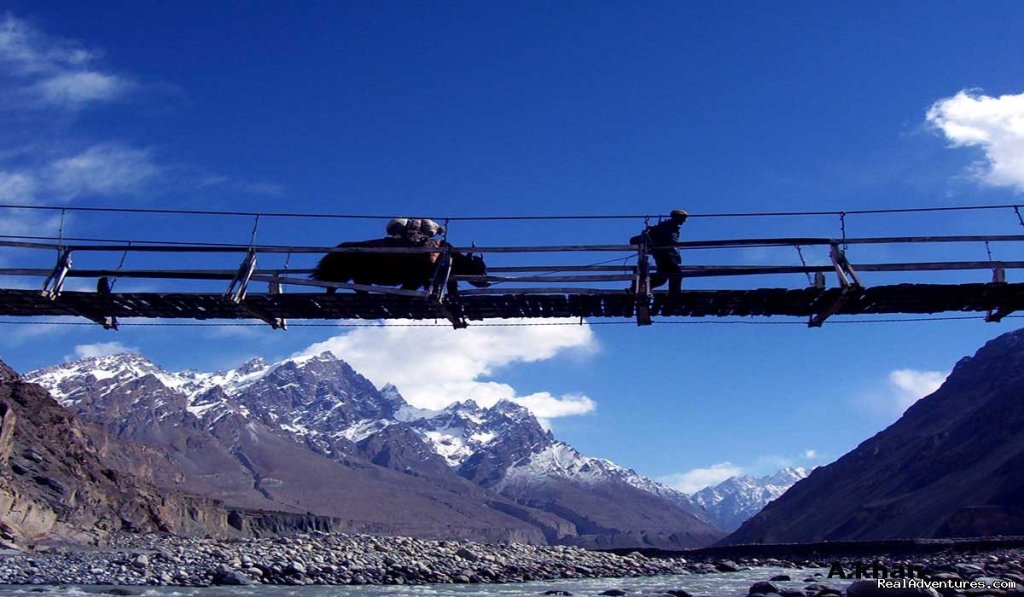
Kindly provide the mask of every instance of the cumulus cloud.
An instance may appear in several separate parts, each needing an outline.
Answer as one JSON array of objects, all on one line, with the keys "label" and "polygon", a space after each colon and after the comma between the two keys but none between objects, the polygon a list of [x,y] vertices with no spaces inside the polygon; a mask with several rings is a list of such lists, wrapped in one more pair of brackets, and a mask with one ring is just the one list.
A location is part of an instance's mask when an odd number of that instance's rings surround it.
[{"label": "cumulus cloud", "polygon": [[492,379],[502,368],[519,363],[544,361],[566,353],[591,353],[597,349],[597,341],[589,325],[549,326],[473,327],[458,331],[429,327],[407,327],[400,321],[387,321],[385,326],[363,328],[314,344],[299,354],[306,355],[330,352],[347,362],[377,385],[394,383],[412,405],[422,408],[438,409],[456,401],[471,399],[483,406],[490,406],[502,399],[512,400],[524,406],[543,419],[583,414],[593,411],[597,405],[589,397],[578,394],[555,395],[545,391],[522,395],[511,385]]},{"label": "cumulus cloud", "polygon": [[808,449],[803,453],[803,457],[808,460],[812,460],[818,458],[818,452],[814,449]]},{"label": "cumulus cloud", "polygon": [[25,21],[8,14],[0,18],[0,74],[8,91],[6,99],[8,103],[20,98],[16,103],[21,108],[46,105],[76,110],[88,104],[116,100],[132,88],[131,81],[117,75],[100,71],[96,66],[101,54],[83,47],[76,42],[52,37],[35,28]]},{"label": "cumulus cloud", "polygon": [[964,90],[952,97],[939,100],[927,111],[926,120],[939,129],[954,147],[977,147],[983,151],[985,159],[974,166],[974,174],[988,184],[996,186],[1012,186],[1024,191],[1024,94],[993,97]]},{"label": "cumulus cloud", "polygon": [[683,473],[676,473],[659,478],[658,481],[665,485],[687,494],[691,494],[707,487],[716,485],[732,477],[744,474],[744,469],[730,462],[723,462],[704,468],[695,468]]},{"label": "cumulus cloud", "polygon": [[[74,351],[74,357],[80,359],[107,356],[124,353],[137,353],[139,348],[126,346],[120,342],[114,341],[110,342],[76,345]],[[69,354],[68,361],[71,357]]]},{"label": "cumulus cloud", "polygon": [[898,369],[890,372],[884,384],[880,387],[864,393],[859,398],[859,403],[867,410],[872,413],[890,416],[900,415],[910,406],[920,399],[936,391],[946,379],[947,374],[942,372],[908,369]]},{"label": "cumulus cloud", "polygon": [[893,370],[889,375],[889,381],[895,389],[901,412],[919,399],[936,391],[946,379],[946,373],[935,371],[923,371],[908,369]]}]

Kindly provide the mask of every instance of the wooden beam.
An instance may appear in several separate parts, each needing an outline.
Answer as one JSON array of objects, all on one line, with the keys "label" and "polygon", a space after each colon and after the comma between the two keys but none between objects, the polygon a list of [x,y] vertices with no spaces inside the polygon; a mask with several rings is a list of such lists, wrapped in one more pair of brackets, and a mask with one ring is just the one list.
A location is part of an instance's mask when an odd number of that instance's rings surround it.
[{"label": "wooden beam", "polygon": [[852,297],[861,293],[863,288],[858,285],[847,285],[840,289],[833,299],[829,300],[825,304],[816,314],[812,315],[808,321],[808,327],[813,328],[822,327],[823,323],[831,316],[837,313],[847,302]]},{"label": "wooden beam", "polygon": [[553,288],[522,287],[518,288],[476,288],[459,291],[461,295],[466,296],[501,295],[511,295],[509,296],[532,294],[571,295],[575,294],[582,295],[599,295],[630,294],[623,291],[617,291],[605,289],[583,288],[577,287],[573,288],[561,287]]},{"label": "wooden beam", "polygon": [[[74,251],[139,252],[159,252],[238,253],[254,249],[257,253],[300,254],[352,253],[438,253],[441,248],[423,247],[330,247],[275,245],[236,245],[207,243],[187,244],[134,241],[130,243],[66,244],[63,247]],[[823,246],[838,243],[846,245],[867,244],[989,242],[1015,242],[1024,241],[1024,235],[948,235],[942,236],[875,237],[836,239],[817,237],[796,237],[702,240],[684,241],[674,245],[679,248],[690,249],[716,249],[746,247]],[[479,253],[536,253],[559,252],[634,252],[637,246],[620,244],[593,245],[454,247],[458,251],[463,252],[472,250]],[[4,240],[0,240],[0,247],[54,250],[62,248],[60,244]]]},{"label": "wooden beam", "polygon": [[253,275],[251,279],[254,281],[271,282],[276,280],[282,284],[325,288],[346,289],[378,294],[402,296],[426,299],[427,295],[425,292],[378,286],[349,283],[328,282],[316,280],[278,276]]},{"label": "wooden beam", "polygon": [[[45,299],[34,289],[0,290],[0,315],[22,317],[78,315],[99,323],[101,318],[254,319],[254,311],[272,318],[332,320],[343,319],[445,319],[448,314],[422,296],[347,293],[332,295],[311,292],[289,294],[249,293],[241,304],[234,304],[219,293],[100,293],[67,291],[53,300]],[[1024,308],[1024,283],[1012,284],[971,283],[967,284],[905,284],[849,289],[783,288],[764,288],[748,290],[685,290],[666,301],[667,293],[657,292],[651,314],[666,317],[737,317],[766,316],[807,317],[819,324],[833,314],[929,314],[943,312],[982,312],[999,309],[1008,312]],[[517,317],[537,318],[560,317],[635,317],[635,295],[621,291],[589,289],[528,289],[479,289],[460,293],[458,316],[471,320]]]},{"label": "wooden beam", "polygon": [[574,282],[613,282],[632,281],[635,277],[631,275],[619,274],[621,275],[595,275],[561,276],[556,275],[546,276],[518,276],[514,277],[485,275],[473,275],[453,276],[453,280],[475,282],[483,281],[501,283],[510,282],[533,283]]}]

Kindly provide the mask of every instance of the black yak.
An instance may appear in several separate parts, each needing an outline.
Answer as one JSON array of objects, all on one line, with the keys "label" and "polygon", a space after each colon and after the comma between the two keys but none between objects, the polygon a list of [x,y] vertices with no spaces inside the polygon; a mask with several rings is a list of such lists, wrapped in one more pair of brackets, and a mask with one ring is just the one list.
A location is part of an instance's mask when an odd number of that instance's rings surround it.
[{"label": "black yak", "polygon": [[[357,284],[387,286],[399,285],[407,291],[430,287],[437,267],[438,253],[384,253],[332,252],[321,258],[311,276],[313,280],[344,283],[352,282]],[[486,267],[482,257],[452,251],[451,255],[452,263],[452,275],[486,275]],[[336,247],[383,248],[398,248],[423,247],[404,239],[388,237],[371,240],[339,243]],[[473,286],[484,287],[491,285],[485,281],[472,281]],[[431,241],[435,247],[444,247],[444,241]],[[335,294],[336,288],[327,288],[327,294]],[[454,289],[456,284],[451,280],[449,288]]]}]

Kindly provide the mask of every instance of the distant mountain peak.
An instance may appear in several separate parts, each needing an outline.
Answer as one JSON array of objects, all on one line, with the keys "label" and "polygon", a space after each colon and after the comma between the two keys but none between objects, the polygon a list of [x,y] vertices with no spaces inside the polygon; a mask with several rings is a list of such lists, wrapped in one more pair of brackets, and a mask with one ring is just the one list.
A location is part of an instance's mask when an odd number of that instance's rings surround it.
[{"label": "distant mountain peak", "polygon": [[465,399],[467,400],[457,401],[452,403],[444,409],[453,412],[463,411],[478,412],[482,410],[476,401],[472,399]]},{"label": "distant mountain peak", "polygon": [[725,530],[734,530],[751,517],[758,513],[765,505],[779,497],[793,485],[808,475],[807,471],[801,467],[786,467],[774,473],[760,477],[755,477],[747,475],[731,477],[712,487],[708,487],[689,496],[707,511],[713,523],[718,527]]},{"label": "distant mountain peak", "polygon": [[493,411],[503,414],[512,418],[519,417],[528,416],[532,418],[533,414],[527,408],[512,400],[503,398],[498,401],[492,408]]},{"label": "distant mountain peak", "polygon": [[761,477],[757,480],[767,484],[791,486],[795,482],[807,477],[808,471],[802,467],[785,467],[775,473]]},{"label": "distant mountain peak", "polygon": [[323,351],[316,354],[309,354],[294,356],[284,360],[281,364],[291,362],[300,365],[313,361],[327,362],[331,362],[340,360],[330,351]]},{"label": "distant mountain peak", "polygon": [[267,369],[270,365],[263,357],[256,357],[246,362],[237,369],[239,373],[244,375],[253,373]]}]

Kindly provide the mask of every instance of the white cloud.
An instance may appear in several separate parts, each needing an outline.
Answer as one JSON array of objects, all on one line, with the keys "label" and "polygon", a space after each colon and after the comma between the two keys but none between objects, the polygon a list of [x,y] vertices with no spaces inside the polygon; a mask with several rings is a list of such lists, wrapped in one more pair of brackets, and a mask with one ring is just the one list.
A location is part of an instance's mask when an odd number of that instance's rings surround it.
[{"label": "white cloud", "polygon": [[885,382],[881,387],[862,393],[858,398],[859,404],[870,413],[890,416],[899,416],[910,406],[920,399],[936,391],[945,380],[948,374],[937,371],[929,371],[909,369],[898,369],[890,372]]},{"label": "white cloud", "polygon": [[[15,102],[18,107],[38,108],[44,105],[77,110],[87,104],[117,99],[133,86],[129,81],[117,75],[101,72],[93,66],[99,59],[99,53],[82,47],[77,42],[54,38],[43,33],[22,20],[8,14],[0,19],[0,75],[4,80],[8,102],[20,95],[22,101]],[[42,100],[38,104],[31,100]]]},{"label": "white cloud", "polygon": [[24,21],[7,13],[0,21],[0,64],[5,64],[14,71],[21,74],[47,72],[84,65],[98,58],[97,53],[85,49],[71,41],[54,39],[42,33]]},{"label": "white cloud", "polygon": [[398,320],[386,322],[385,326],[361,328],[312,345],[300,354],[317,354],[328,351],[347,362],[377,385],[393,382],[412,405],[422,408],[438,409],[456,401],[472,399],[482,406],[490,406],[502,399],[512,400],[528,408],[538,417],[544,419],[583,414],[593,411],[596,405],[590,398],[578,394],[554,395],[546,391],[521,395],[511,385],[490,379],[500,368],[515,364],[544,361],[569,352],[594,352],[598,343],[589,325],[551,326],[517,326],[503,327],[471,326],[463,331],[434,327],[408,327]]},{"label": "white cloud", "polygon": [[24,172],[10,172],[0,171],[0,201],[7,202],[14,202],[27,203],[31,201],[35,195],[36,183],[33,176]]},{"label": "white cloud", "polygon": [[86,72],[64,73],[53,77],[40,83],[38,87],[42,99],[52,104],[74,106],[80,106],[90,102],[112,100],[124,94],[130,87],[127,83],[118,77],[97,72],[87,71]]},{"label": "white cloud", "polygon": [[954,147],[978,147],[985,153],[985,160],[975,165],[975,174],[986,183],[997,186],[1012,186],[1024,191],[1024,94],[994,97],[978,94],[965,89],[952,97],[939,100],[928,111],[926,117],[928,122],[939,128]]},{"label": "white cloud", "polygon": [[683,473],[677,473],[661,477],[657,480],[663,484],[687,494],[691,494],[707,487],[716,485],[732,477],[744,474],[744,469],[730,462],[723,462],[704,468],[695,468]]},{"label": "white cloud", "polygon": [[947,374],[936,371],[921,371],[909,369],[893,370],[889,375],[889,381],[896,390],[898,401],[902,411],[921,398],[935,392],[946,379]]},{"label": "white cloud", "polygon": [[142,185],[156,177],[160,170],[153,162],[149,151],[132,148],[117,144],[111,143],[96,145],[76,155],[53,162],[49,168],[49,185],[53,191],[65,199],[73,198],[83,195],[118,195],[138,190]]},{"label": "white cloud", "polygon": [[81,322],[79,318],[68,316],[42,317],[29,320],[21,319],[10,319],[4,318],[4,321],[16,322],[17,325],[6,324],[2,326],[4,331],[0,336],[0,346],[7,348],[17,347],[31,341],[35,341],[41,338],[75,333],[87,328],[83,326],[63,325],[72,322]]},{"label": "white cloud", "polygon": [[[225,192],[272,196],[281,194],[284,188],[271,182],[218,176],[199,168],[161,161],[158,166],[149,150],[80,135],[71,135],[68,131],[85,116],[83,110],[90,106],[110,103],[137,91],[158,89],[160,85],[140,84],[131,76],[119,74],[103,64],[102,53],[78,42],[53,36],[22,19],[0,12],[0,115],[4,120],[3,140],[5,147],[0,148],[0,201],[21,203],[44,198],[49,202],[74,200],[79,197],[116,196],[147,190],[158,194],[171,188],[188,191],[215,185]],[[158,177],[163,185],[150,185]]]},{"label": "white cloud", "polygon": [[567,416],[580,415],[590,413],[596,409],[596,403],[587,396],[579,394],[567,394],[559,398],[547,392],[540,392],[516,398],[517,402],[530,410],[539,418],[555,418]]},{"label": "white cloud", "polygon": [[808,449],[803,453],[803,457],[808,460],[815,460],[818,456],[818,452],[814,449]]},{"label": "white cloud", "polygon": [[[74,358],[81,359],[98,357],[124,353],[137,353],[139,348],[126,346],[120,342],[115,341],[111,342],[77,345],[74,349]],[[72,359],[69,354],[68,360]]]}]

